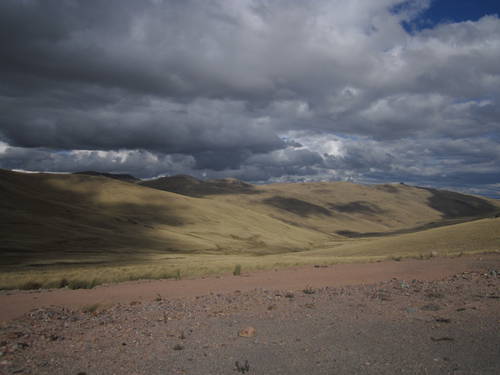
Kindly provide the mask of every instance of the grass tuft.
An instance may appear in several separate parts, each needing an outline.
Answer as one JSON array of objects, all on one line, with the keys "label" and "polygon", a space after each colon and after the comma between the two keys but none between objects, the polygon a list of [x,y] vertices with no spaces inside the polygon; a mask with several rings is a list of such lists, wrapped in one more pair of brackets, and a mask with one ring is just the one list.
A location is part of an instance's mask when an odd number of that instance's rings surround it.
[{"label": "grass tuft", "polygon": [[96,313],[100,305],[99,303],[94,303],[96,304],[87,305],[82,308],[82,312],[85,313]]},{"label": "grass tuft", "polygon": [[237,264],[234,269],[233,271],[233,275],[236,276],[240,276],[241,274],[241,265],[239,264]]},{"label": "grass tuft", "polygon": [[69,289],[90,289],[94,288],[97,284],[96,279],[91,279],[93,280],[73,280],[69,281],[68,285],[67,285]]},{"label": "grass tuft", "polygon": [[42,288],[42,284],[38,282],[30,280],[21,285],[20,288],[22,290],[29,290],[40,289]]},{"label": "grass tuft", "polygon": [[307,287],[303,290],[304,295],[305,294],[314,294],[316,293],[315,289],[309,286]]},{"label": "grass tuft", "polygon": [[178,268],[175,272],[174,277],[176,280],[180,280],[181,278],[181,270],[179,269]]}]

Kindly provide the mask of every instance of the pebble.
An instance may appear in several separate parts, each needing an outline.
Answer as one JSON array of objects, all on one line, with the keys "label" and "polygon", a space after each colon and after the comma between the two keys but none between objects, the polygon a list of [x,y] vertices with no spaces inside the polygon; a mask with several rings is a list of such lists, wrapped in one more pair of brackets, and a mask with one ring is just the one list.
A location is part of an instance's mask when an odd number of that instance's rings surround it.
[{"label": "pebble", "polygon": [[256,329],[253,327],[247,327],[239,331],[238,336],[243,337],[251,337],[255,336],[256,332]]}]

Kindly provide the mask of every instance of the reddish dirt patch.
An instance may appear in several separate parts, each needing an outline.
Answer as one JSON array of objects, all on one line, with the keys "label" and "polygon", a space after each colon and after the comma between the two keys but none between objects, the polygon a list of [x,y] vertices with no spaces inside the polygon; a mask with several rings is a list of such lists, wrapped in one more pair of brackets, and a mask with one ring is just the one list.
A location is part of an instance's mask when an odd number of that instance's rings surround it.
[{"label": "reddish dirt patch", "polygon": [[136,301],[151,300],[160,295],[164,298],[186,298],[207,295],[211,293],[230,293],[236,290],[245,291],[262,288],[270,289],[298,290],[307,287],[320,288],[329,286],[334,287],[353,285],[371,284],[394,278],[409,280],[415,279],[428,281],[441,279],[468,270],[480,270],[494,263],[500,264],[500,254],[489,254],[478,256],[466,256],[455,258],[434,258],[426,260],[417,260],[387,261],[378,263],[333,265],[325,268],[309,266],[289,269],[254,272],[240,276],[225,275],[220,277],[209,277],[201,279],[141,281],[100,286],[90,290],[69,290],[65,289],[27,292],[8,292],[0,294],[0,322],[19,317],[33,309],[48,306],[60,306],[75,308],[95,304],[102,304],[106,305]]}]

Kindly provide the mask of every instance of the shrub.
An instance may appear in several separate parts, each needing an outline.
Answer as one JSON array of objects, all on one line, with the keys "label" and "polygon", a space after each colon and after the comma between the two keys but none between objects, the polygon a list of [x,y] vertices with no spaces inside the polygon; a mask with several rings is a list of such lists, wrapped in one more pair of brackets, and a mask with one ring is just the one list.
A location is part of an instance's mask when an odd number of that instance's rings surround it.
[{"label": "shrub", "polygon": [[307,287],[303,290],[304,295],[305,294],[315,294],[316,291],[311,287],[309,286]]},{"label": "shrub", "polygon": [[242,275],[241,274],[241,265],[239,264],[237,264],[234,269],[233,271],[233,275],[236,276]]},{"label": "shrub", "polygon": [[180,280],[181,278],[181,273],[180,269],[177,269],[175,273],[174,277],[176,280]]},{"label": "shrub", "polygon": [[87,305],[82,308],[82,312],[85,313],[95,313],[99,307],[99,304],[97,303],[95,304]]},{"label": "shrub", "polygon": [[32,281],[28,281],[21,285],[20,289],[24,290],[28,290],[39,289],[42,287],[42,284],[38,282]]},{"label": "shrub", "polygon": [[67,286],[68,286],[69,289],[92,289],[96,284],[96,280],[94,279],[90,281],[78,280],[73,280],[69,281]]}]

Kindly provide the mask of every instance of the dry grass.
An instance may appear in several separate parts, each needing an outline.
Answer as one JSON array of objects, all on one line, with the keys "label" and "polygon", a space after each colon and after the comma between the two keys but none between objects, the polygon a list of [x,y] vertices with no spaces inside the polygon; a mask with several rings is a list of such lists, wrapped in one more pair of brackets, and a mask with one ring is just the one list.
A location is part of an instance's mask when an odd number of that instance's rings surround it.
[{"label": "dry grass", "polygon": [[441,256],[459,256],[463,254],[471,254],[500,251],[500,219],[485,219],[478,221],[409,234],[379,238],[344,241],[336,246],[314,250],[273,255],[253,256],[237,255],[189,254],[182,257],[176,257],[157,255],[148,261],[121,265],[112,265],[68,267],[47,267],[43,269],[29,270],[21,270],[14,272],[3,272],[0,277],[0,287],[4,289],[20,288],[27,283],[36,283],[38,287],[55,287],[62,285],[61,280],[69,280],[68,287],[89,287],[100,284],[143,279],[172,279],[197,277],[207,275],[230,274],[235,272],[235,264],[248,271],[304,265],[322,265],[361,262],[370,262],[398,258],[412,258],[421,259],[430,257],[433,250]]},{"label": "dry grass", "polygon": [[342,183],[284,184],[256,187],[257,193],[212,195],[208,198],[194,198],[101,177],[78,175],[30,175],[0,170],[0,189],[4,198],[0,207],[0,288],[90,288],[99,284],[138,279],[181,278],[234,272],[236,264],[247,271],[310,264],[326,264],[381,260],[393,257],[427,257],[433,250],[444,256],[458,254],[500,250],[500,219],[487,219],[412,233],[375,238],[348,239],[337,234],[340,230],[364,232],[390,231],[418,226],[440,221],[443,215],[428,205],[431,192],[402,185],[374,187]]}]

